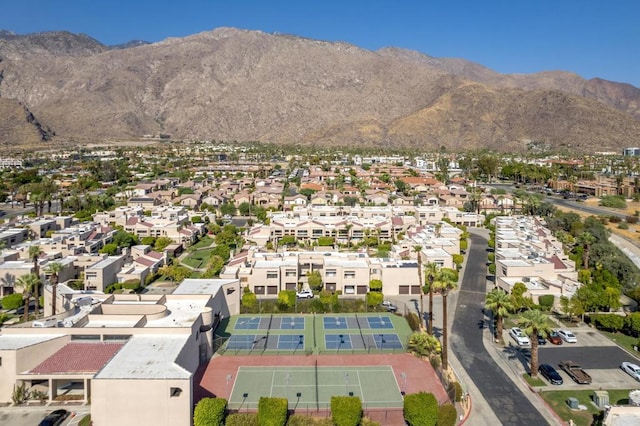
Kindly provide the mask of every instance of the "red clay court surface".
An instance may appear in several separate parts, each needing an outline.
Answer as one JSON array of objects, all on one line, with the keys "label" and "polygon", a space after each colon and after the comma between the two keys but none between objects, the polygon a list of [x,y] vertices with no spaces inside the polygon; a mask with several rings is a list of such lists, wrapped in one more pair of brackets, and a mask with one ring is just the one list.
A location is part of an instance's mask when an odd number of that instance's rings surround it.
[{"label": "red clay court surface", "polygon": [[[407,395],[423,391],[432,393],[441,404],[448,401],[448,396],[433,368],[428,362],[419,359],[412,355],[406,354],[372,354],[360,356],[356,355],[312,355],[306,356],[296,355],[274,356],[276,355],[238,356],[225,355],[212,358],[201,375],[196,376],[196,384],[194,391],[194,403],[203,397],[212,396],[229,399],[233,383],[227,384],[227,376],[231,374],[234,379],[240,366],[258,366],[262,367],[277,366],[314,366],[316,359],[319,367],[342,366],[369,366],[386,365],[391,366],[399,386]],[[402,372],[406,373],[406,379],[402,376]]]}]

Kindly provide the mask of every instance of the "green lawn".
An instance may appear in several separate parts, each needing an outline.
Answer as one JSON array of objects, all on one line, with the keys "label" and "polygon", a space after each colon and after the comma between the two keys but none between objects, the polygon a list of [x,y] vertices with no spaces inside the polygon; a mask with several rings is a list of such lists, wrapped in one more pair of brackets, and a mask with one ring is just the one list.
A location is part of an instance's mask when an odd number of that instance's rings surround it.
[{"label": "green lawn", "polygon": [[[572,390],[570,391],[543,391],[539,393],[542,397],[556,413],[561,418],[567,423],[571,418],[578,426],[590,426],[602,412],[592,403],[593,390]],[[628,395],[631,390],[608,390],[610,405],[624,405],[628,404]],[[585,405],[588,409],[583,411],[575,410],[571,410],[566,402],[569,397],[574,397],[578,399],[580,405]]]},{"label": "green lawn", "polygon": [[213,249],[205,249],[203,250],[199,250],[191,253],[184,259],[183,259],[181,263],[185,264],[193,268],[205,268],[213,252]]},{"label": "green lawn", "polygon": [[208,236],[204,236],[204,237],[200,239],[197,243],[193,244],[190,248],[190,250],[195,250],[203,248],[209,247],[214,243],[214,239]]},{"label": "green lawn", "polygon": [[546,382],[539,378],[533,378],[528,374],[530,373],[524,373],[522,376],[527,382],[530,386],[535,387],[539,387],[546,386]]}]

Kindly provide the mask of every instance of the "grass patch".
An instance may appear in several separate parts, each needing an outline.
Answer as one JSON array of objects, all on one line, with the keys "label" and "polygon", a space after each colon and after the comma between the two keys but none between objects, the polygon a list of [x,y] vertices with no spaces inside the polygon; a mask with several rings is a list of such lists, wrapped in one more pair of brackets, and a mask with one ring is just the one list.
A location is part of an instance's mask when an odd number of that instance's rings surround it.
[{"label": "grass patch", "polygon": [[[556,413],[561,418],[566,422],[573,420],[577,426],[588,426],[594,423],[594,420],[598,419],[602,413],[592,402],[592,397],[595,390],[572,390],[568,391],[541,391],[540,395]],[[608,390],[609,396],[610,404],[615,405],[624,405],[628,404],[628,395],[631,390]],[[587,409],[583,411],[571,410],[566,402],[569,397],[574,397],[578,399],[580,405],[584,405]]]},{"label": "grass patch", "polygon": [[532,378],[529,373],[524,373],[522,376],[529,385],[533,387],[539,387],[546,386],[546,384],[542,379],[538,378]]},{"label": "grass patch", "polygon": [[190,252],[191,251],[203,248],[209,247],[214,243],[214,239],[208,236],[204,236],[204,237],[200,239],[197,243],[193,244],[190,248]]},{"label": "grass patch", "polygon": [[196,269],[201,268],[205,268],[207,264],[213,253],[213,249],[205,249],[203,250],[199,250],[190,254],[180,262],[184,264]]},{"label": "grass patch", "polygon": [[633,354],[637,355],[637,351],[633,347],[636,346],[639,344],[639,338],[631,336],[621,333],[614,333],[600,330],[600,332],[618,345],[626,349]]}]

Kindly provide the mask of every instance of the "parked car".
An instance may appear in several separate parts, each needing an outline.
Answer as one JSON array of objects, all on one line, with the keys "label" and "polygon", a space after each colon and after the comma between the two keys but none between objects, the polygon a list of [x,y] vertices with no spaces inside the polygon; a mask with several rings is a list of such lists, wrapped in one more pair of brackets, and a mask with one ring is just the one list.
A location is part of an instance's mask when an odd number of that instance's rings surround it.
[{"label": "parked car", "polygon": [[547,342],[545,338],[541,335],[539,334],[538,333],[537,338],[538,345],[545,345]]},{"label": "parked car", "polygon": [[566,372],[572,380],[579,384],[592,384],[592,377],[578,364],[572,361],[564,361],[559,364],[560,368]]},{"label": "parked car", "polygon": [[397,310],[397,306],[392,303],[391,301],[385,300],[380,304],[389,312],[396,312]]},{"label": "parked car", "polygon": [[568,343],[577,343],[577,337],[572,332],[568,330],[562,329],[563,330],[558,330],[558,334],[562,340]]},{"label": "parked car", "polygon": [[53,411],[44,418],[39,424],[39,426],[57,426],[61,424],[70,414],[70,412],[66,410],[62,409],[58,409]]},{"label": "parked car", "polygon": [[547,338],[549,341],[550,342],[555,345],[561,345],[563,340],[562,339],[558,333],[557,331],[553,330],[548,334]]},{"label": "parked car", "polygon": [[549,364],[541,364],[538,369],[539,373],[553,385],[563,385],[563,379],[554,367]]},{"label": "parked car", "polygon": [[530,341],[529,337],[524,334],[520,328],[514,327],[510,329],[510,335],[516,342],[519,346],[529,346],[531,342]]},{"label": "parked car", "polygon": [[630,362],[623,362],[620,367],[620,368],[632,377],[637,380],[640,381],[640,366]]},{"label": "parked car", "polygon": [[296,295],[299,298],[313,298],[314,296],[313,292],[311,290],[305,289],[307,290],[302,290],[297,292]]}]

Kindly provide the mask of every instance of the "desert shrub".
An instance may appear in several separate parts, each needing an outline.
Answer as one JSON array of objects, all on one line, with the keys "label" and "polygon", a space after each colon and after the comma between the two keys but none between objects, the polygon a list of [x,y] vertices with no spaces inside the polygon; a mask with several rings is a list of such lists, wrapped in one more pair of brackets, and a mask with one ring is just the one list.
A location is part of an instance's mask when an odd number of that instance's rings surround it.
[{"label": "desert shrub", "polygon": [[617,195],[608,195],[602,197],[600,201],[600,205],[606,207],[621,209],[626,208],[626,202],[624,197]]},{"label": "desert shrub", "polygon": [[451,382],[450,387],[450,389],[454,389],[455,391],[455,401],[459,403],[462,399],[463,393],[462,385],[461,387],[460,383],[453,381],[455,382]]},{"label": "desert shrub", "polygon": [[224,425],[225,416],[225,412],[227,405],[227,400],[220,398],[204,398],[199,401],[194,410],[194,426],[219,426]]},{"label": "desert shrub", "polygon": [[235,413],[227,416],[225,426],[259,426],[258,417],[258,413]]},{"label": "desert shrub", "polygon": [[3,309],[7,310],[16,309],[23,305],[24,303],[21,293],[15,293],[6,296],[1,300],[1,304]]},{"label": "desert shrub", "polygon": [[284,426],[287,420],[288,406],[288,401],[284,398],[260,397],[258,405],[258,421],[260,426]]},{"label": "desert shrub", "polygon": [[627,215],[625,219],[627,223],[631,224],[635,224],[639,222],[640,220],[640,219],[638,216],[634,215]]},{"label": "desert shrub", "polygon": [[405,318],[412,331],[416,332],[420,330],[421,323],[419,318],[417,314],[414,312],[409,312],[403,316],[405,317]]},{"label": "desert shrub", "polygon": [[410,426],[434,426],[437,424],[438,416],[438,403],[434,395],[430,393],[421,392],[419,393],[405,395],[403,411],[405,419]]},{"label": "desert shrub", "polygon": [[382,293],[378,292],[368,292],[366,296],[366,301],[367,305],[371,307],[379,305],[382,303],[384,297]]},{"label": "desert shrub", "polygon": [[618,229],[627,230],[629,229],[629,224],[624,222],[620,222],[617,227]]},{"label": "desert shrub", "polygon": [[437,425],[440,426],[455,426],[457,422],[457,410],[452,404],[448,403],[439,407]]},{"label": "desert shrub", "polygon": [[331,415],[333,422],[336,426],[357,426],[360,424],[362,417],[362,404],[360,398],[353,396],[332,396],[330,404],[331,406]]},{"label": "desert shrub", "polygon": [[553,307],[554,299],[555,299],[554,295],[543,295],[539,297],[539,304],[542,309],[543,310],[548,311]]}]

